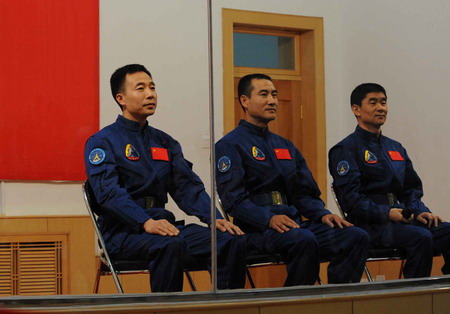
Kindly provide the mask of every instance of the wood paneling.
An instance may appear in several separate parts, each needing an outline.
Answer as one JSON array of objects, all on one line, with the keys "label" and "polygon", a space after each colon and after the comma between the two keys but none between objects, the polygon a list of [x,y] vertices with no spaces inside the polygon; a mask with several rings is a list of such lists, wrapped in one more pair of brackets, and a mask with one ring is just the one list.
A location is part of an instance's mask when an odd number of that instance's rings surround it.
[{"label": "wood paneling", "polygon": [[1,234],[10,233],[30,233],[47,232],[47,218],[31,217],[0,217],[0,230]]},{"label": "wood paneling", "polygon": [[447,292],[443,293],[437,293],[433,294],[433,301],[432,306],[433,310],[433,314],[446,314],[450,313],[450,292]]},{"label": "wood paneling", "polygon": [[74,294],[79,294],[91,292],[96,267],[95,260],[95,238],[92,223],[89,217],[48,217],[48,232],[68,232],[69,251],[68,254],[70,274],[69,275],[70,288],[69,293]]},{"label": "wood paneling", "polygon": [[85,294],[91,292],[94,280],[95,272],[95,265],[94,232],[89,216],[47,216],[45,217],[0,217],[0,239],[4,240],[8,235],[21,236],[26,237],[32,234],[41,233],[43,236],[53,234],[64,234],[67,239],[67,252],[64,258],[66,259],[67,269],[65,274],[67,287],[63,291],[63,293],[72,294]]},{"label": "wood paneling", "polygon": [[8,296],[13,295],[46,295],[63,294],[68,292],[68,264],[67,253],[68,247],[66,234],[53,234],[49,233],[43,234],[37,234],[29,233],[27,234],[2,234],[0,241],[0,295]]},{"label": "wood paneling", "polygon": [[355,300],[353,303],[353,314],[408,314],[414,313],[427,314],[433,313],[432,300],[433,299],[431,294],[427,294],[425,295],[399,296],[393,297],[373,297],[367,300]]},{"label": "wood paneling", "polygon": [[286,314],[295,314],[299,313],[304,314],[343,314],[352,314],[352,301],[341,301],[339,302],[324,302],[312,304],[303,304],[281,305],[269,306],[261,307],[260,314],[277,314],[281,313]]}]

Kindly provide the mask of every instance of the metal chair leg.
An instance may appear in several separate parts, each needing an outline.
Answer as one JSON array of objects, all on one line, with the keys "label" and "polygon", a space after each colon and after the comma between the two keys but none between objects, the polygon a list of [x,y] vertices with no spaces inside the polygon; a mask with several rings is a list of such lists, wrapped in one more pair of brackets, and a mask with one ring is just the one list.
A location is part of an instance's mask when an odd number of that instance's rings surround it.
[{"label": "metal chair leg", "polygon": [[402,260],[401,263],[399,274],[398,280],[399,279],[403,278],[402,277],[404,267],[405,261],[406,260]]},{"label": "metal chair leg", "polygon": [[100,279],[101,275],[101,270],[102,262],[99,258],[99,262],[98,264],[96,276],[94,284],[93,293],[96,294],[98,293]]},{"label": "metal chair leg", "polygon": [[190,273],[191,272],[186,271],[185,273],[189,283],[192,290],[193,291],[197,291],[197,289],[194,281]]},{"label": "metal chair leg", "polygon": [[250,272],[248,268],[246,268],[246,274],[249,281],[251,287],[254,288],[255,288],[255,285]]},{"label": "metal chair leg", "polygon": [[368,281],[369,282],[373,282],[373,279],[367,266],[366,264],[364,267],[364,270],[366,274]]}]

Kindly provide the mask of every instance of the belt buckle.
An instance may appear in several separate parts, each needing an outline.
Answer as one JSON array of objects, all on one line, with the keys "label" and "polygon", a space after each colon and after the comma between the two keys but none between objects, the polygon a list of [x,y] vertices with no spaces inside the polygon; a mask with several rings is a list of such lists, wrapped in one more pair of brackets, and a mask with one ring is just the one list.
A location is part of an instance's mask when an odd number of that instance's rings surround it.
[{"label": "belt buckle", "polygon": [[271,191],[271,193],[272,201],[273,205],[283,205],[283,201],[281,193],[277,191]]},{"label": "belt buckle", "polygon": [[150,208],[154,208],[156,204],[156,198],[151,196],[150,197],[146,197],[144,198],[145,200],[145,206],[147,209]]}]

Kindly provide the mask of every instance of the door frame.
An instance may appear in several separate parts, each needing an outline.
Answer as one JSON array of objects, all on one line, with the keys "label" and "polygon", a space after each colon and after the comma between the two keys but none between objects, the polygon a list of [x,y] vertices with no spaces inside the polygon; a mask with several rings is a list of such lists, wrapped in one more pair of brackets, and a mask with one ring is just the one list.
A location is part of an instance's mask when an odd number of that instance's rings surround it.
[{"label": "door frame", "polygon": [[[307,140],[303,142],[302,152],[317,182],[322,193],[322,198],[326,203],[327,197],[327,170],[326,137],[325,96],[323,17],[311,17],[240,10],[223,8],[222,13],[223,57],[223,129],[225,134],[235,128],[234,95],[234,77],[238,75],[247,74],[258,71],[255,69],[248,73],[236,73],[233,61],[233,35],[234,27],[241,26],[264,28],[271,30],[291,30],[301,33],[300,48],[301,57],[300,62],[302,88],[301,93],[302,120],[303,134],[308,134]],[[286,74],[276,75],[267,73],[275,79],[295,79],[293,75]]]}]

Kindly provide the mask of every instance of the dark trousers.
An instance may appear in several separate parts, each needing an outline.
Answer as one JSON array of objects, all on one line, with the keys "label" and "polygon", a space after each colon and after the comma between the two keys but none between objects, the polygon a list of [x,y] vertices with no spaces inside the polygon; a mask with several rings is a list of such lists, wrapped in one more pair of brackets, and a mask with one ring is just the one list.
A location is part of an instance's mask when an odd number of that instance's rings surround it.
[{"label": "dark trousers", "polygon": [[335,283],[360,282],[367,256],[369,244],[368,234],[362,229],[355,227],[340,229],[338,227],[332,228],[322,223],[308,222],[301,223],[301,228],[293,229],[284,233],[280,233],[272,229],[259,233],[248,234],[248,251],[271,252],[281,253],[286,258],[287,278],[284,286],[301,285],[313,285],[318,278],[320,267],[319,260],[331,261],[328,270],[328,283]]},{"label": "dark trousers", "polygon": [[450,223],[441,223],[436,227],[429,228],[420,222],[414,221],[413,223],[407,224],[391,222],[387,222],[382,224],[372,224],[367,226],[363,226],[370,235],[371,245],[375,247],[391,247],[400,248],[404,250],[406,254],[406,260],[403,273],[405,278],[429,277],[431,273],[433,259],[433,255],[442,253],[445,261],[442,271],[445,275],[450,273]]},{"label": "dark trousers", "polygon": [[348,227],[341,229],[336,226],[332,228],[323,223],[315,223],[310,221],[306,221],[300,225],[313,232],[317,240],[319,248],[319,256],[321,261],[330,261],[327,274],[329,283],[341,283],[360,282],[368,254],[369,244],[369,236],[363,229],[356,227]]},{"label": "dark trousers", "polygon": [[[145,259],[149,260],[150,282],[152,292],[164,292],[181,291],[183,286],[183,278],[184,260],[186,255],[203,257],[211,253],[210,229],[205,227],[194,224],[189,225],[176,227],[180,230],[179,235],[175,237],[155,235],[142,232],[128,234],[119,251],[114,257],[124,259]],[[246,242],[244,237],[233,236],[227,232],[223,232],[217,231],[217,243],[218,261],[217,268],[218,276],[217,285],[219,289],[224,289],[243,288],[245,283],[245,272]]]},{"label": "dark trousers", "polygon": [[272,229],[268,229],[263,232],[250,233],[246,235],[248,243],[248,252],[254,251],[272,253],[279,253],[283,255],[286,261],[287,277],[284,286],[305,285],[311,285],[315,283],[318,277],[319,269],[318,243],[313,233],[307,229],[299,228],[297,229],[290,229],[288,232],[280,233]]}]

